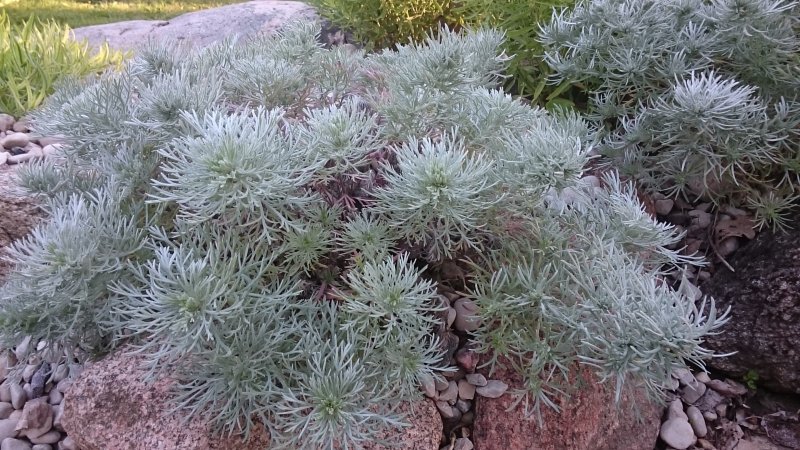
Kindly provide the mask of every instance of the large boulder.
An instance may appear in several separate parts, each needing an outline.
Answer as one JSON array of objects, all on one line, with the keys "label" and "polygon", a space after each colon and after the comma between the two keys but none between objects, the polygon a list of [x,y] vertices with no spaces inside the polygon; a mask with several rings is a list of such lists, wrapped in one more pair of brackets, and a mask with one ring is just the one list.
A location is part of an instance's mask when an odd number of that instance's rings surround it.
[{"label": "large boulder", "polygon": [[512,370],[500,366],[490,377],[504,381],[509,387],[506,394],[498,398],[477,397],[473,439],[476,450],[638,450],[652,450],[656,444],[663,408],[648,400],[643,392],[633,391],[629,388],[624,391],[622,401],[618,409],[614,403],[614,388],[605,384],[598,384],[593,375],[586,368],[581,371],[581,381],[577,381],[575,390],[568,399],[558,401],[562,412],[556,412],[542,404],[542,424],[540,428],[535,414],[526,416],[521,405],[508,412],[515,399],[510,393],[524,388],[522,377]]},{"label": "large boulder", "polygon": [[[140,368],[141,357],[131,356],[121,350],[98,362],[89,364],[66,390],[61,422],[68,435],[84,450],[99,450],[104,449],[127,450],[175,449],[188,450],[263,450],[269,447],[270,437],[264,426],[256,428],[248,442],[244,442],[240,436],[224,437],[213,434],[208,423],[197,417],[185,424],[179,414],[166,414],[170,409],[170,389],[175,380],[165,377],[151,384],[143,382],[145,371]],[[408,413],[406,420],[413,425],[395,433],[386,433],[382,438],[402,443],[401,448],[412,450],[437,450],[442,430],[441,418],[430,401],[422,401],[411,406],[407,404],[401,406],[401,411]],[[364,450],[386,450],[382,446],[368,444]]]},{"label": "large boulder", "polygon": [[758,384],[779,392],[800,393],[800,212],[794,214],[792,225],[793,229],[786,232],[765,231],[743,246],[727,260],[734,271],[721,267],[707,283],[701,286],[704,293],[716,299],[718,309],[731,308],[731,319],[717,335],[707,337],[705,346],[719,353],[737,352],[733,356],[710,359],[709,365],[734,377],[743,377],[751,371],[758,376]]},{"label": "large boulder", "polygon": [[18,178],[16,172],[19,165],[13,165],[0,164],[0,285],[2,285],[11,267],[4,259],[6,248],[10,243],[23,237],[44,217],[37,201],[25,193],[18,183]]},{"label": "large boulder", "polygon": [[77,28],[73,30],[74,37],[80,40],[86,39],[92,47],[97,47],[107,42],[111,48],[122,50],[134,50],[149,40],[179,42],[192,47],[203,47],[215,42],[234,35],[247,36],[259,33],[268,33],[276,31],[289,21],[296,19],[317,17],[314,9],[305,3],[293,1],[257,0],[183,14],[170,20],[136,20]]}]

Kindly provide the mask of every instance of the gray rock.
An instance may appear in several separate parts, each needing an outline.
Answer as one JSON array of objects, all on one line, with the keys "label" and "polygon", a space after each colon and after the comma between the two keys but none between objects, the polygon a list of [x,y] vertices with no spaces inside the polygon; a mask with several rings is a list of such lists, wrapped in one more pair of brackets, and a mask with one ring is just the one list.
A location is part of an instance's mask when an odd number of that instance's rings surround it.
[{"label": "gray rock", "polygon": [[466,374],[466,380],[471,384],[477,387],[486,386],[487,380],[484,375],[478,373]]},{"label": "gray rock", "polygon": [[706,436],[707,432],[707,428],[703,414],[699,409],[694,406],[689,406],[686,411],[686,415],[688,416],[688,420],[694,432],[697,437],[702,438]]},{"label": "gray rock", "polygon": [[453,448],[453,450],[470,450],[474,449],[474,445],[473,444],[469,438],[458,438],[455,442]]},{"label": "gray rock", "polygon": [[501,381],[497,380],[489,380],[485,386],[479,387],[476,388],[476,392],[480,395],[484,397],[491,398],[499,398],[505,393],[508,388],[507,384]]},{"label": "gray rock", "polygon": [[0,132],[6,132],[9,130],[11,130],[15,122],[14,117],[8,114],[0,113]]},{"label": "gray rock", "polygon": [[695,374],[695,378],[699,381],[705,384],[709,383],[711,380],[708,374],[709,373],[703,372],[702,371]]},{"label": "gray rock", "polygon": [[461,412],[456,408],[455,408],[445,401],[436,401],[436,405],[443,419],[453,419],[460,418]]},{"label": "gray rock", "polygon": [[17,436],[16,426],[17,426],[19,420],[9,418],[0,420],[0,441],[1,441],[7,438],[12,438]]},{"label": "gray rock", "polygon": [[706,385],[696,380],[693,381],[693,382],[685,386],[681,390],[681,396],[684,401],[688,404],[693,404],[702,397],[706,390]]},{"label": "gray rock", "polygon": [[457,383],[453,381],[449,381],[447,389],[439,393],[438,400],[450,402],[451,401],[455,402],[458,396],[459,391]]},{"label": "gray rock", "polygon": [[6,438],[8,439],[4,439],[0,445],[0,450],[32,450],[31,444],[22,440],[10,438]]},{"label": "gray rock", "polygon": [[69,373],[69,370],[66,364],[60,363],[62,364],[57,365],[54,371],[53,378],[53,382],[57,384],[61,382],[62,380],[66,379]]},{"label": "gray rock", "polygon": [[8,418],[14,410],[13,406],[10,403],[6,402],[0,402],[0,420]]},{"label": "gray rock", "polygon": [[29,364],[24,367],[22,374],[22,377],[25,382],[30,382],[31,379],[38,368],[37,366],[32,364]]},{"label": "gray rock", "polygon": [[28,399],[27,395],[21,386],[15,383],[10,385],[11,397],[11,402],[14,408],[18,410],[23,408]]},{"label": "gray rock", "polygon": [[455,320],[457,316],[457,312],[454,308],[450,307],[449,309],[448,307],[447,318],[447,327],[450,328],[452,327]]},{"label": "gray rock", "polygon": [[27,133],[30,131],[29,124],[27,119],[23,117],[18,120],[13,124],[12,129],[13,131],[21,133]]},{"label": "gray rock", "polygon": [[34,444],[54,444],[58,442],[61,438],[61,433],[55,430],[51,430],[46,433],[34,438],[30,438],[30,441]]},{"label": "gray rock", "polygon": [[51,407],[53,412],[53,428],[60,431],[64,431],[62,420],[63,420],[63,410],[64,402],[62,402],[57,405],[54,405]]},{"label": "gray rock", "polygon": [[476,386],[470,383],[465,379],[463,379],[458,382],[458,396],[462,399],[467,400],[473,400],[476,392]]},{"label": "gray rock", "polygon": [[710,380],[707,384],[708,387],[721,394],[727,397],[736,397],[744,395],[747,393],[747,389],[744,386],[736,384],[730,381],[726,382],[718,379],[713,379],[715,380]]},{"label": "gray rock", "polygon": [[672,375],[680,381],[680,385],[685,386],[693,382],[695,378],[689,369],[682,367],[674,370]]},{"label": "gray rock", "polygon": [[77,445],[71,437],[67,436],[64,440],[60,441],[58,445],[58,450],[78,450],[78,446]]},{"label": "gray rock", "polygon": [[[43,399],[38,399],[27,402],[23,410],[23,415],[17,426],[17,430],[19,431],[30,439],[38,438],[51,430],[53,426],[53,414],[52,407]],[[43,443],[50,443],[48,442],[40,442]]]},{"label": "gray rock", "polygon": [[463,414],[469,411],[471,407],[471,403],[468,401],[462,399],[458,399],[455,404],[456,408],[460,410]]},{"label": "gray rock", "polygon": [[0,141],[0,147],[3,147],[7,149],[10,149],[14,147],[25,147],[30,143],[30,139],[27,133],[12,133],[5,135],[7,136]]},{"label": "gray rock", "polygon": [[455,328],[460,331],[476,331],[480,325],[480,319],[478,315],[478,307],[473,301],[467,298],[461,298],[455,301],[454,308],[457,314],[454,323]]},{"label": "gray rock", "polygon": [[662,424],[659,435],[662,440],[668,445],[678,450],[684,450],[695,444],[697,438],[689,422],[683,419],[676,418],[667,420]]},{"label": "gray rock", "polygon": [[444,378],[440,376],[435,376],[434,379],[435,389],[438,391],[442,391],[446,390],[449,385],[449,381]]},{"label": "gray rock", "polygon": [[188,13],[166,21],[160,20],[135,20],[73,29],[74,36],[79,40],[87,39],[94,48],[107,42],[112,48],[123,50],[134,50],[146,43],[150,39],[157,41],[169,41],[183,43],[189,46],[204,47],[234,35],[251,35],[264,32],[273,32],[292,19],[304,17],[316,17],[314,9],[304,3],[292,1],[281,1],[259,0]]},{"label": "gray rock", "polygon": [[0,165],[2,165],[6,164],[8,159],[10,156],[10,154],[9,153],[4,151],[5,152],[0,152]]},{"label": "gray rock", "polygon": [[[48,401],[51,405],[55,405],[60,404],[63,400],[63,394],[55,388],[50,390],[48,394]],[[434,396],[435,394],[435,389],[434,391]],[[426,394],[427,396],[427,391]]]},{"label": "gray rock", "polygon": [[30,382],[31,386],[32,398],[36,398],[40,397],[44,395],[46,382],[48,377],[50,374],[50,364],[44,361],[38,368],[32,377]]},{"label": "gray rock", "polygon": [[726,398],[712,389],[707,389],[704,395],[696,402],[693,404],[702,412],[715,411],[716,406],[726,402]]},{"label": "gray rock", "polygon": [[[436,398],[436,390],[434,380],[432,376],[428,374],[424,374],[419,377],[422,390],[427,397],[432,398]],[[56,389],[52,389],[50,395],[51,393],[51,399],[54,392],[59,393],[61,392]],[[56,404],[60,403],[60,400],[57,402],[50,401],[51,404]]]},{"label": "gray rock", "polygon": [[712,218],[711,214],[706,212],[695,209],[688,212],[688,215],[693,218],[692,222],[697,225],[701,228],[706,228],[711,224]]},{"label": "gray rock", "polygon": [[672,419],[679,418],[684,420],[688,420],[688,417],[684,411],[683,402],[679,399],[675,399],[669,404],[668,411],[667,415],[668,419]]},{"label": "gray rock", "polygon": [[17,361],[24,361],[27,356],[30,344],[31,338],[30,336],[27,336],[17,345],[14,351]]},{"label": "gray rock", "polygon": [[0,384],[0,402],[6,402],[10,403],[11,401],[11,394],[10,385],[6,384],[2,384],[1,386]]},{"label": "gray rock", "polygon": [[657,214],[661,216],[665,216],[669,214],[672,210],[674,206],[674,201],[670,199],[655,200],[655,209]]},{"label": "gray rock", "polygon": [[32,450],[53,450],[53,449],[52,445],[46,444],[37,444],[32,447]]}]

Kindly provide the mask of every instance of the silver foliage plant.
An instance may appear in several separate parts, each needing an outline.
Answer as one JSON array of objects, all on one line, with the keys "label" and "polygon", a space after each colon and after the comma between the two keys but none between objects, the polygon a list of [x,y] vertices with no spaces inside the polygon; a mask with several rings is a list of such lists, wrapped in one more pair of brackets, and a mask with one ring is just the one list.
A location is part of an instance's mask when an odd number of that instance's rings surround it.
[{"label": "silver foliage plant", "polygon": [[326,50],[316,43],[317,25],[299,21],[275,36],[241,42],[227,41],[184,57],[163,46],[145,50],[121,72],[64,85],[32,119],[40,133],[65,136],[67,144],[58,158],[26,166],[21,172],[27,189],[44,197],[49,218],[9,251],[16,269],[0,292],[0,336],[7,347],[26,336],[72,352],[80,359],[127,345],[145,357],[150,379],[168,371],[177,379],[175,404],[190,416],[204,414],[223,431],[251,433],[258,422],[267,427],[276,448],[358,448],[385,429],[405,425],[397,404],[420,397],[419,382],[442,375],[447,350],[441,339],[444,294],[457,292],[478,302],[483,325],[472,337],[492,365],[509,363],[527,376],[528,390],[521,395],[531,412],[555,404],[555,396],[568,395],[569,372],[586,363],[620,392],[624,383],[646,386],[654,395],[664,388],[673,369],[711,356],[701,343],[727,319],[709,302],[699,306],[661,281],[664,272],[700,262],[667,249],[679,239],[670,226],[657,224],[643,209],[631,187],[612,173],[593,185],[581,178],[594,142],[594,132],[578,115],[534,109],[497,90],[507,58],[498,52],[503,36],[495,31],[445,32],[425,43],[369,55],[340,48]]},{"label": "silver foliage plant", "polygon": [[592,93],[589,106],[594,119],[608,125],[601,149],[624,173],[638,179],[645,187],[673,196],[732,204],[754,210],[759,225],[786,226],[785,213],[800,196],[800,42],[800,3],[784,0],[584,0],[571,11],[555,12],[552,21],[541,28],[546,61],[555,69],[554,82],[573,81]]}]

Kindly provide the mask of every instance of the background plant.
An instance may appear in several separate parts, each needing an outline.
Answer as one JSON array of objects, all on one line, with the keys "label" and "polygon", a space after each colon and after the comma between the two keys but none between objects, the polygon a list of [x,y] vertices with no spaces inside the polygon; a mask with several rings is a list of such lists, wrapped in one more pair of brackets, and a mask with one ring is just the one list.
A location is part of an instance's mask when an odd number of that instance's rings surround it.
[{"label": "background plant", "polygon": [[624,173],[640,181],[645,187],[671,195],[751,207],[761,225],[785,226],[784,214],[797,198],[800,109],[797,94],[800,83],[800,41],[797,3],[780,0],[667,1],[595,0],[582,2],[571,12],[555,13],[551,22],[543,28],[541,37],[547,60],[554,70],[554,83],[573,82],[592,93],[589,109],[592,117],[606,126],[601,149]]},{"label": "background plant", "polygon": [[[317,41],[318,26],[300,21],[275,35],[241,43],[226,41],[192,54],[161,47],[146,49],[120,72],[65,83],[32,118],[37,132],[67,136],[59,160],[49,158],[20,170],[25,187],[45,197],[50,219],[9,250],[16,269],[0,292],[0,341],[8,347],[26,336],[49,343],[41,352],[65,348],[81,359],[128,343],[145,355],[152,377],[173,370],[177,407],[188,414],[206,414],[222,431],[247,433],[257,420],[267,427],[277,448],[358,448],[384,427],[403,425],[397,402],[419,397],[418,381],[440,375],[447,349],[438,339],[445,292],[460,292],[478,302],[484,326],[472,337],[492,360],[505,359],[527,377],[527,409],[554,406],[575,363],[590,364],[620,392],[625,382],[646,386],[655,395],[666,385],[673,369],[711,355],[701,347],[703,336],[726,322],[710,304],[699,305],[657,280],[665,271],[700,262],[667,249],[678,240],[670,226],[657,224],[643,210],[631,187],[612,174],[594,182],[580,179],[595,138],[587,123],[574,114],[532,108],[497,89],[509,58],[501,54],[502,33],[483,29],[461,34],[446,31],[420,45],[412,44],[370,55],[340,47],[325,51]],[[272,80],[291,79],[293,91],[272,90]]]},{"label": "background plant", "polygon": [[4,10],[0,15],[0,70],[3,74],[0,84],[0,111],[19,117],[40,105],[53,91],[55,86],[61,78],[71,76],[82,76],[104,70],[110,66],[119,66],[125,55],[110,50],[106,44],[96,52],[91,52],[87,44],[75,41],[71,38],[69,29],[52,22],[42,22],[32,18],[19,25],[13,24]]}]

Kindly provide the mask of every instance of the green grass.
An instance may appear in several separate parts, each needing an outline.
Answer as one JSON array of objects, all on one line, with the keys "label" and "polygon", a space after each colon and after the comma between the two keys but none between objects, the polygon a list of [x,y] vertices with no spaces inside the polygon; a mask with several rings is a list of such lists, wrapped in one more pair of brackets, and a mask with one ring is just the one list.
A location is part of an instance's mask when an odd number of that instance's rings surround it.
[{"label": "green grass", "polygon": [[245,0],[119,0],[115,1],[99,0],[0,0],[0,10],[5,11],[13,23],[19,23],[33,15],[42,20],[50,19],[73,28],[120,21],[140,19],[168,19],[184,13],[234,3],[239,3]]}]

